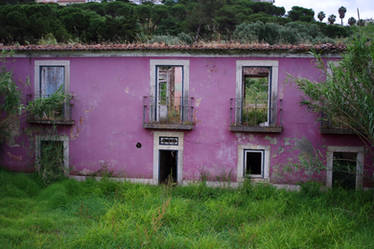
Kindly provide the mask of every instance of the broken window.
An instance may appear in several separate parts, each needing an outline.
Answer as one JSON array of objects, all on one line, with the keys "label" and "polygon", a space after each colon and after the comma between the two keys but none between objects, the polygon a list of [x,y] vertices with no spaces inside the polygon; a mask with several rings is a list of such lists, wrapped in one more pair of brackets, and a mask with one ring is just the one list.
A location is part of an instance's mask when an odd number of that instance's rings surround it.
[{"label": "broken window", "polygon": [[357,153],[349,152],[333,152],[333,164],[332,183],[333,187],[339,187],[347,189],[355,189],[356,187],[357,162]]},{"label": "broken window", "polygon": [[157,76],[157,81],[156,94],[157,98],[156,113],[156,117],[158,121],[173,122],[178,122],[182,119],[183,105],[183,66],[156,66]]},{"label": "broken window", "polygon": [[244,170],[245,176],[252,177],[264,177],[264,150],[244,150]]},{"label": "broken window", "polygon": [[49,97],[60,89],[64,91],[65,87],[65,67],[63,66],[40,66],[40,79],[39,96],[43,98],[45,97]]},{"label": "broken window", "polygon": [[270,118],[270,101],[271,69],[270,67],[242,67],[242,94],[240,102],[241,102],[241,121],[242,125],[253,126],[268,126]]}]

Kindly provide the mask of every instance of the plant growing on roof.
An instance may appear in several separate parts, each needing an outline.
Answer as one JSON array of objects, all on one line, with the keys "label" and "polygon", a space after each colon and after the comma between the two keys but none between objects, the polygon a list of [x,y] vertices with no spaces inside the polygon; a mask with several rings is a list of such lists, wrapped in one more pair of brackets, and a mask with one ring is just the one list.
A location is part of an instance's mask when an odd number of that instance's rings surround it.
[{"label": "plant growing on roof", "polygon": [[64,120],[65,117],[64,112],[66,103],[68,103],[72,97],[71,95],[65,93],[63,87],[62,89],[62,85],[57,91],[48,97],[44,98],[38,98],[30,102],[26,108],[32,118],[43,120]]}]

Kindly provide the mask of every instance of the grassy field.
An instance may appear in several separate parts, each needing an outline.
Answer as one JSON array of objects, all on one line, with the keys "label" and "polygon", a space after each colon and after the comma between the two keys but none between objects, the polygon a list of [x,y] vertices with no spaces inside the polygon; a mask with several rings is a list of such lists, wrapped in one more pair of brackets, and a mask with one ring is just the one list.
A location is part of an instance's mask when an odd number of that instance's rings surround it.
[{"label": "grassy field", "polygon": [[268,185],[253,186],[246,184],[237,189],[211,189],[202,184],[184,187],[151,186],[112,182],[108,180],[79,182],[72,180],[66,180],[43,187],[35,176],[10,173],[0,170],[0,248],[181,248],[368,248],[374,248],[374,192],[350,192],[338,190],[319,193],[314,185],[305,185],[300,192],[279,191]]}]

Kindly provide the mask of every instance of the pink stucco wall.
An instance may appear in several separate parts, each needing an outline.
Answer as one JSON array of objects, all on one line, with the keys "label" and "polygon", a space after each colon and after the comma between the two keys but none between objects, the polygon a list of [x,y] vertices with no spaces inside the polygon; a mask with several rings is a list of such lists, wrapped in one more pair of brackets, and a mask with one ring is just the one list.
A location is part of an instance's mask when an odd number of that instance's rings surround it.
[{"label": "pink stucco wall", "polygon": [[[279,61],[278,96],[278,107],[282,107],[281,118],[284,131],[280,134],[233,133],[229,129],[230,120],[229,113],[229,99],[235,97],[236,60],[252,60],[265,58],[242,57],[173,57],[172,60],[181,59],[190,60],[190,96],[195,98],[196,124],[193,130],[184,133],[184,145],[183,178],[188,179],[198,179],[203,171],[213,180],[223,176],[231,176],[232,180],[236,180],[238,153],[238,145],[247,143],[271,146],[270,167],[271,183],[294,183],[317,177],[323,177],[324,173],[319,174],[294,170],[287,166],[297,161],[300,154],[314,149],[322,155],[324,161],[327,146],[363,146],[359,139],[348,135],[320,135],[318,115],[306,111],[305,107],[300,105],[301,93],[289,79],[288,74],[318,80],[323,77],[315,67],[313,58],[266,58]],[[142,97],[150,94],[150,80],[149,65],[151,57],[71,57],[58,59],[70,61],[70,89],[74,96],[74,105],[72,113],[76,125],[61,129],[61,133],[69,135],[70,164],[71,174],[88,174],[98,170],[105,165],[117,175],[133,178],[153,178],[153,132],[142,127]],[[20,130],[12,144],[7,144],[1,152],[1,164],[13,170],[29,172],[33,170],[34,144],[32,137],[40,131],[22,121],[19,126]],[[7,67],[14,72],[14,76],[25,94],[33,94],[34,60],[42,60],[47,58],[16,58],[8,62]],[[368,171],[371,163],[369,153],[366,153],[365,166]],[[23,84],[28,77],[32,82],[28,87]],[[140,149],[136,148],[138,141],[143,145]],[[158,57],[154,59],[169,59]]]}]

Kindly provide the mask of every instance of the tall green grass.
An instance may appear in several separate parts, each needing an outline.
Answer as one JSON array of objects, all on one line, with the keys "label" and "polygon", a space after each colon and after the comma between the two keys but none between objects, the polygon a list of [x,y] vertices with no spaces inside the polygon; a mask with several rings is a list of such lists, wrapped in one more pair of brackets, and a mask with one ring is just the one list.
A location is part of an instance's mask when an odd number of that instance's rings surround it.
[{"label": "tall green grass", "polygon": [[208,188],[203,183],[184,187],[152,186],[114,182],[107,179],[100,181],[89,180],[82,182],[66,179],[45,187],[35,176],[0,171],[0,248],[340,248],[374,248],[374,192],[352,192],[341,190],[319,191],[317,186],[311,184],[303,186],[301,192],[289,192],[276,189],[269,185],[262,184],[253,186],[248,183],[237,189]]}]

